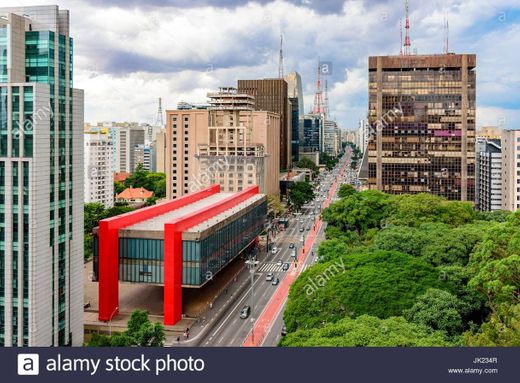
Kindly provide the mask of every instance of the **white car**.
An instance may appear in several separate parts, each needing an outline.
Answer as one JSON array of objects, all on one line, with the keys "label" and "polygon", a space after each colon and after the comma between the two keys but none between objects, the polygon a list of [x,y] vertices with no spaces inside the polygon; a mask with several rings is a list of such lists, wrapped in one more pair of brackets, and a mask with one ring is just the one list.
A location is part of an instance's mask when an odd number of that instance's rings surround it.
[{"label": "white car", "polygon": [[274,274],[272,273],[268,273],[266,276],[266,281],[271,282],[269,281],[273,281],[274,277]]},{"label": "white car", "polygon": [[278,260],[277,264],[275,265],[280,266],[284,265],[283,264],[283,261],[282,260]]},{"label": "white car", "polygon": [[272,250],[272,254],[276,254],[278,252],[278,248],[277,247],[273,247]]}]

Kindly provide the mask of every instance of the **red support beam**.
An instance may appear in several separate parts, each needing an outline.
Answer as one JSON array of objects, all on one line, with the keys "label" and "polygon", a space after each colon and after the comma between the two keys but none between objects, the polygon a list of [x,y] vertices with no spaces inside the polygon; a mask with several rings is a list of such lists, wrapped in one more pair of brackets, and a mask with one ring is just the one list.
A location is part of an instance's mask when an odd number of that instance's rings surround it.
[{"label": "red support beam", "polygon": [[203,209],[199,210],[180,218],[174,220],[164,225],[164,325],[175,325],[182,317],[182,232],[209,219],[218,215],[259,193],[259,186],[251,186]]},{"label": "red support beam", "polygon": [[162,203],[110,218],[105,219],[100,221],[98,234],[99,242],[98,251],[99,255],[98,266],[99,294],[99,311],[98,318],[102,321],[110,321],[118,312],[118,262],[119,254],[118,249],[119,233],[119,229],[158,216],[208,197],[220,191],[220,185],[213,185],[211,187]]}]

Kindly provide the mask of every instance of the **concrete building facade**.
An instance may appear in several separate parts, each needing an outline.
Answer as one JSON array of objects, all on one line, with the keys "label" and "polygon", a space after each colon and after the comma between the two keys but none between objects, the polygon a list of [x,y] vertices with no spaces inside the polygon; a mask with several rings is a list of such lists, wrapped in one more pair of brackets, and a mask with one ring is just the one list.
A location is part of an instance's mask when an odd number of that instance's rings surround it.
[{"label": "concrete building facade", "polygon": [[201,183],[196,172],[195,156],[198,142],[207,142],[208,138],[208,126],[209,116],[207,110],[199,109],[183,109],[179,110],[166,110],[166,129],[165,136],[166,140],[165,151],[166,195],[168,199],[177,198],[201,187]]},{"label": "concrete building facade", "polygon": [[252,185],[258,185],[262,193],[278,195],[279,191],[278,177],[279,171],[279,131],[280,117],[275,113],[254,111],[254,97],[248,94],[241,94],[234,88],[222,88],[217,92],[209,93],[210,109],[186,109],[167,111],[166,148],[166,159],[167,198],[177,198],[188,193],[197,191],[212,184],[219,184],[223,192],[236,192]]},{"label": "concrete building facade", "polygon": [[162,173],[166,173],[166,130],[164,129],[156,134],[155,147],[155,154],[156,172]]},{"label": "concrete building facade", "polygon": [[69,12],[56,6],[0,8],[0,52],[4,52],[0,61],[0,206],[2,213],[0,220],[0,258],[2,287],[0,291],[0,346],[81,346],[83,342],[83,163],[83,90],[73,89],[72,62],[73,41],[69,34]]},{"label": "concrete building facade", "polygon": [[139,145],[144,145],[145,141],[145,128],[140,126],[125,126],[113,128],[116,129],[114,137],[115,141],[116,152],[118,159],[116,162],[116,172],[125,172],[132,173],[135,169],[138,163],[135,156],[136,155],[135,148]]},{"label": "concrete building facade", "polygon": [[369,141],[369,187],[393,194],[429,192],[453,200],[474,201],[475,189],[475,150],[476,56],[472,54],[443,54],[445,55],[381,56],[369,57],[369,123],[374,134]]},{"label": "concrete building facade", "polygon": [[292,156],[291,143],[292,139],[291,116],[291,107],[288,98],[288,85],[285,79],[280,78],[274,79],[238,80],[237,87],[238,93],[243,93],[248,94],[254,97],[254,107],[256,111],[265,111],[275,113],[280,116],[280,137],[279,139],[280,145],[279,160],[280,158],[279,170],[287,169],[291,166]]},{"label": "concrete building facade", "polygon": [[501,146],[502,144],[502,209],[504,210],[515,211],[520,208],[520,129],[504,129],[502,132]]},{"label": "concrete building facade", "polygon": [[476,169],[475,206],[477,210],[484,211],[493,211],[502,209],[502,162],[501,143],[500,139],[478,139],[476,143]]},{"label": "concrete building facade", "polygon": [[329,156],[336,157],[340,153],[341,149],[341,133],[339,128],[336,122],[329,120],[325,120],[324,124],[322,144],[321,152],[327,153]]},{"label": "concrete building facade", "polygon": [[226,192],[236,192],[253,185],[258,185],[261,193],[279,195],[279,189],[278,177],[279,171],[279,142],[280,119],[279,115],[270,112],[254,110],[255,99],[251,95],[239,92],[234,88],[221,88],[218,92],[207,94],[210,100],[208,133],[206,141],[198,141],[197,146],[196,162],[197,166],[196,170],[198,187],[206,187],[212,184],[219,184],[222,190]]},{"label": "concrete building facade", "polygon": [[108,134],[99,132],[100,133],[84,133],[84,203],[100,203],[107,208],[113,207],[114,203],[114,184],[112,168],[112,164],[113,144]]}]

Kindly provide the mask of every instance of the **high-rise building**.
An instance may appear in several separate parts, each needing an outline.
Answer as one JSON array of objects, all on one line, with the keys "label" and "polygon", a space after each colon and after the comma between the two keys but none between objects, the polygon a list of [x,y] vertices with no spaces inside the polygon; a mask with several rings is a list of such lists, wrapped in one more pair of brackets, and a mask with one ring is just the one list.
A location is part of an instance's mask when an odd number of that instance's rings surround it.
[{"label": "high-rise building", "polygon": [[302,83],[300,74],[297,72],[291,72],[284,77],[288,85],[288,97],[291,108],[290,120],[291,130],[291,146],[292,162],[299,162],[299,141],[300,137],[299,128],[299,121],[304,112]]},{"label": "high-rise building", "polygon": [[116,162],[116,172],[123,172],[132,173],[135,169],[138,163],[135,157],[135,148],[139,145],[144,145],[145,141],[145,128],[141,126],[131,125],[122,126],[114,128],[113,133],[114,131],[115,150],[118,158]]},{"label": "high-rise building", "polygon": [[355,143],[359,150],[363,153],[366,151],[368,145],[370,133],[370,125],[369,125],[367,120],[360,120],[359,123],[358,129],[355,134]]},{"label": "high-rise building", "polygon": [[148,144],[139,144],[134,147],[134,156],[135,166],[141,164],[145,170],[150,171],[154,171],[153,168],[154,168],[152,155],[153,147],[153,143]]},{"label": "high-rise building", "polygon": [[73,89],[73,70],[72,63],[73,41],[69,34],[69,12],[56,6],[0,8],[0,90],[0,247],[1,288],[0,293],[0,346],[57,346],[68,345],[81,346],[83,342],[83,114],[83,90]]},{"label": "high-rise building", "polygon": [[502,210],[515,211],[520,208],[520,129],[504,129],[502,132],[501,146],[502,144]]},{"label": "high-rise building", "polygon": [[298,99],[290,97],[289,102],[291,106],[291,113],[290,117],[291,129],[291,144],[292,162],[299,162],[299,129],[300,115]]},{"label": "high-rise building", "polygon": [[279,153],[280,162],[279,169],[288,169],[291,165],[292,156],[291,149],[292,134],[291,125],[291,107],[288,98],[288,85],[284,78],[278,78],[274,79],[238,80],[238,93],[244,93],[254,96],[254,107],[256,111],[266,111],[275,113],[280,116],[280,155]]},{"label": "high-rise building", "polygon": [[165,166],[166,180],[166,198],[171,199],[176,198],[189,193],[192,185],[198,185],[195,181],[196,169],[194,156],[197,150],[197,142],[207,142],[208,130],[208,111],[203,109],[183,109],[179,110],[166,110],[166,149],[165,154],[166,162]]},{"label": "high-rise building", "polygon": [[286,75],[285,79],[288,85],[288,97],[297,100],[299,114],[300,118],[304,112],[304,103],[302,85],[301,75],[297,72],[293,71]]},{"label": "high-rise building", "polygon": [[166,131],[162,130],[156,134],[155,149],[155,158],[156,167],[155,171],[161,173],[165,173],[166,163]]},{"label": "high-rise building", "polygon": [[325,120],[324,123],[323,136],[322,143],[322,147],[320,151],[326,153],[333,157],[337,157],[341,149],[341,139],[340,130],[336,122],[331,120]]},{"label": "high-rise building", "polygon": [[210,109],[186,109],[167,111],[166,130],[166,198],[175,198],[201,189],[213,184],[219,184],[225,192],[239,191],[251,185],[258,185],[262,193],[279,195],[279,131],[280,117],[275,113],[254,111],[254,97],[248,94],[240,93],[234,88],[222,88],[217,92],[209,93]]},{"label": "high-rise building", "polygon": [[502,209],[502,162],[501,143],[500,139],[489,139],[477,138],[476,145],[476,162],[475,179],[476,183],[475,190],[475,205],[478,210],[483,211],[493,211]]},{"label": "high-rise building", "polygon": [[279,195],[279,141],[280,119],[279,115],[271,112],[254,110],[254,97],[248,94],[238,92],[236,88],[222,88],[217,92],[208,94],[210,101],[208,133],[205,141],[197,141],[197,165],[192,191],[214,184],[219,184],[224,192],[233,192],[240,191],[252,185],[257,185],[262,193]]},{"label": "high-rise building", "polygon": [[108,134],[99,132],[95,133],[88,132],[84,134],[84,203],[101,203],[107,208],[113,207],[114,203],[114,178],[112,170],[112,142]]},{"label": "high-rise building", "polygon": [[299,151],[304,153],[315,152],[321,152],[323,148],[324,127],[325,119],[325,114],[306,114],[300,120],[300,128]]},{"label": "high-rise building", "polygon": [[375,134],[369,142],[369,187],[393,194],[428,192],[454,200],[474,201],[475,187],[475,144],[476,56],[472,54],[445,54],[441,55],[420,55],[378,56],[369,58],[369,122]]}]

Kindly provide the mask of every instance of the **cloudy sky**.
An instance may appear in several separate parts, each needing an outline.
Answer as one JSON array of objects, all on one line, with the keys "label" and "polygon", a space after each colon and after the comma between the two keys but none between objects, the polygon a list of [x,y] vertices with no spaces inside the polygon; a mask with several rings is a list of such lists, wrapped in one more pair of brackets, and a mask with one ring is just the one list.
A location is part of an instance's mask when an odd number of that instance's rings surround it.
[{"label": "cloudy sky", "polygon": [[[332,73],[328,79],[329,96],[331,113],[343,128],[355,128],[358,120],[367,114],[367,56],[399,53],[399,21],[404,15],[403,1],[391,0],[260,0],[256,1],[216,0],[58,0],[59,7],[71,10],[71,28],[75,43],[75,58],[74,87],[85,89],[86,121],[136,121],[154,123],[158,97],[162,97],[164,108],[175,108],[178,101],[204,102],[207,91],[221,86],[234,85],[237,79],[276,77],[278,73],[278,55],[280,30],[284,36],[285,72],[296,70],[302,75],[306,112],[312,104],[318,58],[332,63]],[[496,125],[504,127],[520,127],[520,4],[518,0],[410,0],[410,12],[412,49],[419,53],[442,53],[444,41],[444,17],[448,14],[450,52],[477,54],[477,126]],[[37,0],[3,0],[2,5],[38,5],[50,2]]]}]

